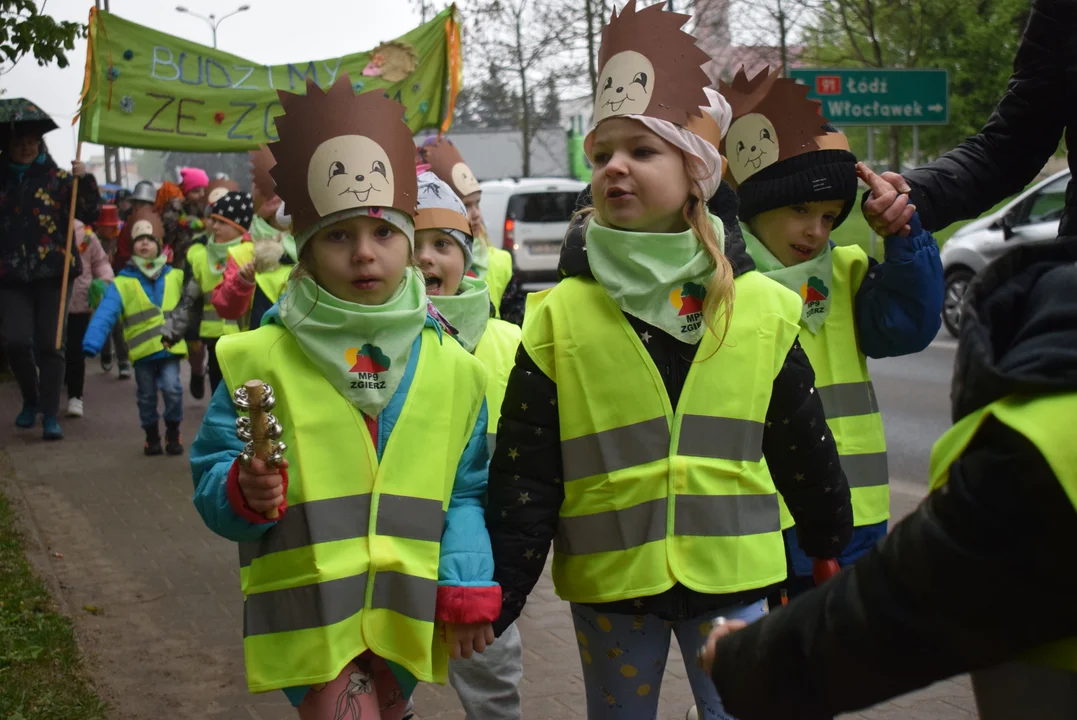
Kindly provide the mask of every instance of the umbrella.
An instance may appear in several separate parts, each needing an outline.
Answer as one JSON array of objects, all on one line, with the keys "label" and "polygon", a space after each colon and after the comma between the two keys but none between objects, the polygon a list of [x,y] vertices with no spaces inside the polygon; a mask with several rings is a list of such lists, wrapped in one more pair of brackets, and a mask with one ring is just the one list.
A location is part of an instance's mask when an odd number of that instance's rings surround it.
[{"label": "umbrella", "polygon": [[41,135],[59,128],[45,111],[31,101],[21,98],[0,99],[0,149],[6,149],[9,141],[17,126],[19,130],[34,132]]}]

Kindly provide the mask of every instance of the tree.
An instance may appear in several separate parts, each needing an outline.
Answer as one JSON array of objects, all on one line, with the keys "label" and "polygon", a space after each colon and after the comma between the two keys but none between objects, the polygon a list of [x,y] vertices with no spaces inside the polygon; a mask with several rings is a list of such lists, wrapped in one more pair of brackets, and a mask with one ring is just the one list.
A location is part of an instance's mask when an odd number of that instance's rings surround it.
[{"label": "tree", "polygon": [[[901,0],[824,0],[806,35],[807,45],[803,58],[818,66],[883,67],[911,68],[936,67],[950,71],[951,126],[924,131],[928,141],[941,151],[952,147],[981,126],[1004,91],[1028,7],[1027,0]],[[888,159],[891,169],[900,170],[902,127],[892,126],[888,132]]]},{"label": "tree", "polygon": [[16,64],[24,55],[32,55],[41,67],[55,61],[60,68],[68,67],[66,52],[73,50],[76,38],[85,36],[86,26],[80,23],[65,21],[58,22],[51,17],[43,13],[45,4],[39,9],[34,0],[0,0],[0,62]]},{"label": "tree", "polygon": [[540,115],[540,126],[548,128],[560,126],[561,120],[561,115],[559,97],[557,89],[555,77],[551,76],[546,80],[546,90]]},{"label": "tree", "polygon": [[568,71],[570,63],[567,56],[579,34],[576,24],[578,12],[566,13],[564,0],[475,0],[471,10],[472,30],[469,34],[472,48],[477,48],[487,60],[489,76],[507,85],[510,79],[519,98],[519,128],[522,134],[521,144],[523,175],[529,177],[531,145],[537,125],[535,114],[535,88],[541,85],[538,75],[554,76]]}]

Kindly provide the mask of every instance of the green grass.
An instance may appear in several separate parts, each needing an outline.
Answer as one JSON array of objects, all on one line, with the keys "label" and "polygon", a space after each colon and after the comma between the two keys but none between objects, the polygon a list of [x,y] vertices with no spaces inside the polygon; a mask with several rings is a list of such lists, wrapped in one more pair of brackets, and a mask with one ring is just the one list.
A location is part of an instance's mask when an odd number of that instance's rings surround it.
[{"label": "green grass", "polygon": [[104,720],[107,707],[97,696],[82,667],[70,620],[55,610],[44,584],[34,574],[25,557],[22,545],[7,498],[0,492],[0,720]]},{"label": "green grass", "polygon": [[[854,209],[842,225],[831,234],[831,239],[838,245],[859,245],[868,253],[870,246],[869,235],[869,227],[867,223],[859,209]],[[967,220],[954,223],[941,231],[934,233],[936,239],[940,247],[958,230],[972,220]],[[984,213],[984,215],[989,215],[1011,201],[1012,197],[1002,201]],[[876,238],[876,256],[881,258],[883,245],[881,238]]]}]

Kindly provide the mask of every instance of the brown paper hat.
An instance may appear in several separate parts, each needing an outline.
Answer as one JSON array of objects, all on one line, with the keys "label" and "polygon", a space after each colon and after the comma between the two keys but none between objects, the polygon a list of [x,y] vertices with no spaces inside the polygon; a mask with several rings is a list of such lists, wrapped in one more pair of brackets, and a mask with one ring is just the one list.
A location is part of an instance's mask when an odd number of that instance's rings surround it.
[{"label": "brown paper hat", "polygon": [[737,187],[759,171],[776,163],[802,154],[819,150],[825,136],[827,121],[821,114],[821,102],[808,99],[809,87],[789,78],[782,78],[780,68],[771,74],[769,65],[749,80],[743,65],[730,83],[720,82],[719,90],[732,107],[732,121],[720,148],[721,154],[728,159],[727,180],[733,187]]},{"label": "brown paper hat", "polygon": [[594,124],[618,115],[643,115],[672,122],[683,127],[687,125],[689,118],[702,116],[701,106],[708,106],[708,100],[702,89],[710,85],[710,79],[701,67],[712,59],[695,44],[695,37],[681,29],[692,16],[665,11],[663,2],[636,11],[636,0],[629,0],[619,15],[614,11],[609,22],[603,29],[598,61],[599,77],[594,110]]},{"label": "brown paper hat", "polygon": [[276,184],[276,191],[288,209],[296,239],[306,238],[328,219],[343,212],[375,207],[393,208],[412,217],[416,212],[417,186],[414,162],[415,152],[411,131],[403,120],[405,107],[378,90],[355,95],[349,75],[342,74],[328,91],[322,90],[309,78],[306,95],[277,91],[284,112],[275,121],[280,140],[268,146],[277,164],[269,171]]},{"label": "brown paper hat", "polygon": [[256,213],[260,210],[263,203],[275,196],[275,184],[270,172],[275,162],[272,153],[267,146],[261,145],[258,149],[249,153],[252,179],[252,197],[254,201]]},{"label": "brown paper hat", "polygon": [[419,159],[430,166],[430,171],[443,181],[448,184],[459,197],[463,198],[481,190],[480,186],[473,173],[454,144],[448,138],[442,137],[418,147]]},{"label": "brown paper hat", "polygon": [[240,189],[238,183],[230,179],[215,179],[210,181],[207,187],[206,198],[207,205],[211,207],[218,199],[231,192],[238,192]]},{"label": "brown paper hat", "polygon": [[164,233],[163,223],[159,214],[149,207],[139,207],[132,212],[126,223],[130,229],[130,235],[132,243],[140,237],[147,235],[152,236],[160,246],[163,239]]}]

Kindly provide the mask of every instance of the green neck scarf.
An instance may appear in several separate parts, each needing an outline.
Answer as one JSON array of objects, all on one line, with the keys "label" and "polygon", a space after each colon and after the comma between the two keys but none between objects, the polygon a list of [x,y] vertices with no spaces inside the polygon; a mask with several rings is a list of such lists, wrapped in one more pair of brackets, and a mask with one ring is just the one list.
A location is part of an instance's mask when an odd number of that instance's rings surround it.
[{"label": "green neck scarf", "polygon": [[154,259],[150,260],[135,256],[130,259],[129,263],[135,267],[149,280],[154,281],[159,277],[168,261],[167,257],[164,253],[160,253]]},{"label": "green neck scarf", "polygon": [[[691,229],[680,233],[661,234],[623,231],[602,226],[592,217],[586,227],[586,248],[588,261],[594,277],[608,292],[623,312],[636,317],[662,330],[682,342],[693,344],[699,343],[706,328],[703,318],[703,307],[707,286],[715,270],[714,262]],[[718,237],[724,251],[724,231],[721,222],[710,216]]]},{"label": "green neck scarf", "polygon": [[243,238],[241,237],[229,242],[221,243],[215,242],[212,235],[207,236],[206,250],[208,266],[211,273],[215,275],[220,275],[224,272],[227,261],[227,254],[229,249],[238,245],[243,242]]},{"label": "green neck scarf", "polygon": [[294,236],[287,232],[279,230],[274,227],[258,215],[255,215],[251,224],[250,233],[252,240],[260,240],[266,238],[280,237],[285,252],[291,259],[294,263],[298,261],[295,241]]},{"label": "green neck scarf", "polygon": [[477,279],[484,281],[489,267],[489,257],[490,251],[488,238],[483,237],[475,237],[472,249],[472,262],[469,273]]},{"label": "green neck scarf", "polygon": [[382,305],[363,305],[342,300],[332,295],[308,276],[289,282],[285,298],[280,304],[280,320],[293,335],[306,356],[339,392],[369,417],[377,417],[388,403],[403,377],[412,345],[426,324],[427,308],[424,285],[415,272],[408,270],[396,294]]},{"label": "green neck scarf", "polygon": [[830,310],[830,293],[833,272],[830,243],[826,244],[824,251],[814,258],[799,264],[787,267],[780,262],[751,231],[747,223],[742,222],[741,227],[747,250],[760,272],[801,296],[803,302],[801,325],[815,335],[825,322]]},{"label": "green neck scarf", "polygon": [[453,296],[433,296],[428,299],[458,332],[456,338],[467,351],[473,354],[485,331],[490,315],[490,299],[488,287],[485,282],[464,276],[459,292]]}]

